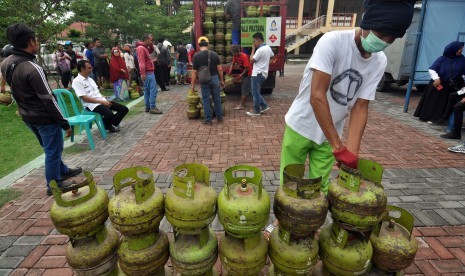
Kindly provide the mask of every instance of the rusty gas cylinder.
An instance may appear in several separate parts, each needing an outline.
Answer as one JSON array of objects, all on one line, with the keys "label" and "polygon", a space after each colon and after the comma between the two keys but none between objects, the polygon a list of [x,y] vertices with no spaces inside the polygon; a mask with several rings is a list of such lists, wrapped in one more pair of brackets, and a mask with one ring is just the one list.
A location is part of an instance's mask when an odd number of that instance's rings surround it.
[{"label": "rusty gas cylinder", "polygon": [[373,253],[372,243],[360,232],[347,231],[339,225],[335,223],[326,227],[320,232],[319,239],[319,254],[324,266],[324,270],[335,275],[347,276],[356,275],[362,275],[370,269],[371,265],[371,260]]},{"label": "rusty gas cylinder", "polygon": [[220,260],[224,270],[226,270],[229,276],[256,276],[261,271],[265,264],[267,257],[268,243],[264,237],[262,232],[259,232],[248,238],[243,239],[232,236],[225,232],[225,236],[222,237],[220,241]]},{"label": "rusty gas cylinder", "polygon": [[344,227],[346,224],[349,230],[354,229],[365,231],[370,229],[380,221],[386,215],[387,196],[381,184],[383,170],[382,166],[375,162],[363,159],[359,159],[358,169],[352,169],[342,164],[340,169],[338,178],[333,181],[330,186],[328,196],[330,204],[330,210],[334,219],[340,221]]},{"label": "rusty gas cylinder", "polygon": [[305,165],[293,164],[285,167],[283,173],[283,185],[277,189],[273,207],[275,216],[279,221],[281,227],[283,227],[293,235],[302,236],[308,236],[318,229],[325,221],[328,208],[328,202],[326,197],[321,190],[321,177],[314,179],[304,179]]},{"label": "rusty gas cylinder", "polygon": [[174,267],[177,272],[181,273],[181,275],[213,275],[213,268],[217,260],[218,254],[218,241],[215,232],[209,227],[195,235],[191,235],[174,232],[174,237],[170,242],[170,257]]},{"label": "rusty gas cylinder", "polygon": [[54,179],[50,184],[55,200],[50,210],[50,216],[55,227],[61,233],[67,235],[71,238],[76,239],[92,236],[99,232],[104,228],[104,224],[108,216],[108,205],[109,199],[106,191],[95,184],[92,174],[87,171],[83,171],[86,178],[83,182],[76,185],[76,191],[63,193],[58,187]]},{"label": "rusty gas cylinder", "polygon": [[274,272],[275,276],[284,275],[311,275],[318,258],[319,247],[318,242],[313,235],[306,236],[306,237],[292,238],[290,233],[285,229],[279,226],[274,229],[270,236],[269,250],[268,252],[270,259],[274,265]]},{"label": "rusty gas cylinder", "polygon": [[[238,238],[245,238],[254,236],[261,231],[269,219],[270,205],[270,199],[262,184],[262,172],[258,169],[254,167],[246,165],[239,165],[228,168],[224,173],[225,186],[221,191],[218,198],[218,213],[219,219],[226,232]],[[245,176],[238,176],[238,174],[243,175]]]},{"label": "rusty gas cylinder", "polygon": [[159,275],[164,275],[164,266],[169,257],[169,242],[167,234],[160,230],[156,230],[141,235],[128,237],[123,237],[121,244],[118,250],[119,264],[122,271],[128,275],[138,275],[142,276]]},{"label": "rusty gas cylinder", "polygon": [[70,239],[66,252],[66,258],[68,263],[78,276],[108,275],[116,269],[117,257],[117,252],[119,244],[119,236],[117,232],[110,227],[104,228],[93,236],[88,237],[78,240]]},{"label": "rusty gas cylinder", "polygon": [[392,206],[387,206],[389,213],[379,224],[375,226],[370,238],[373,246],[373,262],[377,267],[390,272],[398,272],[409,267],[414,260],[418,247],[418,245],[412,233],[414,222],[413,215],[400,207]]},{"label": "rusty gas cylinder", "polygon": [[119,171],[114,175],[113,179],[115,190],[115,196],[111,198],[108,206],[111,222],[114,227],[124,235],[129,236],[157,230],[164,214],[164,198],[163,194],[159,188],[155,187],[153,172],[150,168],[144,167],[132,167]]},{"label": "rusty gas cylinder", "polygon": [[210,185],[210,174],[209,170],[205,165],[197,164],[183,164],[176,167],[174,171],[173,185],[167,192],[165,202],[165,212],[167,220],[170,222],[176,232],[187,234],[197,234],[206,229],[216,216],[217,193]]}]

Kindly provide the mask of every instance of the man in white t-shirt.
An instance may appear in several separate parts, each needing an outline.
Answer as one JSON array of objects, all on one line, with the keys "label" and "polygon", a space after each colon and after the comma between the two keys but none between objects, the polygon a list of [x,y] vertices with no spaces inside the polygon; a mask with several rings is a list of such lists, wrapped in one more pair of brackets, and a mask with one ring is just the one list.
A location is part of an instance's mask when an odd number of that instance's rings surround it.
[{"label": "man in white t-shirt", "polygon": [[259,116],[263,113],[270,109],[268,105],[261,95],[261,88],[266,79],[268,74],[270,59],[275,55],[271,49],[268,45],[264,43],[264,38],[262,33],[255,33],[253,36],[254,43],[252,49],[250,60],[253,67],[251,79],[252,90],[253,100],[253,111],[246,112],[247,115],[254,116]]},{"label": "man in white t-shirt", "polygon": [[[327,193],[329,188],[329,175],[335,160],[349,167],[357,168],[360,144],[367,120],[369,101],[374,100],[377,85],[383,74],[387,63],[386,57],[382,51],[396,39],[404,35],[412,20],[414,0],[401,1],[397,0],[382,1],[368,0],[364,3],[366,10],[359,30],[335,31],[327,33],[321,37],[314,49],[313,54],[306,67],[301,82],[298,94],[285,117],[286,125],[283,141],[281,159],[281,181],[283,177],[283,170],[286,165],[293,164],[305,164],[308,156],[309,160],[309,178],[315,178],[322,177],[322,191]],[[343,143],[341,139],[346,117],[350,114],[347,144]]]},{"label": "man in white t-shirt", "polygon": [[[96,83],[90,76],[93,68],[88,60],[82,60],[77,63],[78,76],[73,80],[72,86],[76,94],[81,100],[84,107],[88,110],[100,114],[102,118],[105,128],[111,132],[119,132],[120,130],[119,125],[125,116],[129,111],[127,107],[118,103],[113,101],[109,101],[103,96],[101,94]],[[112,112],[116,110],[116,114]]]}]

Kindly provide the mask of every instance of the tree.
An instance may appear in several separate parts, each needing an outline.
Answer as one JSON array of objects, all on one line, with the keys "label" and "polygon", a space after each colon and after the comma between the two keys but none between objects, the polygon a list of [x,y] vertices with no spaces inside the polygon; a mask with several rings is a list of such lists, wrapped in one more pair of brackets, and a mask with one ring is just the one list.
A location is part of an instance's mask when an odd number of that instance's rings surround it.
[{"label": "tree", "polygon": [[42,43],[48,40],[57,33],[65,29],[65,22],[64,15],[69,11],[68,7],[73,0],[23,0],[19,1],[15,0],[0,0],[0,45],[8,43],[5,33],[6,28],[10,25],[16,23],[23,23],[33,28],[38,38]]},{"label": "tree", "polygon": [[[192,24],[192,13],[188,11],[190,6],[181,7],[175,16],[167,16],[167,4],[161,6],[153,5],[153,1],[139,0],[104,0],[100,1],[90,0],[75,0],[71,7],[74,14],[73,20],[90,23],[86,31],[86,36],[90,38],[99,37],[107,46],[112,44],[111,42],[118,40],[129,42],[142,37],[143,33],[152,33],[156,38],[161,36],[165,38],[178,40],[182,38],[181,32]],[[185,35],[185,39],[189,34]]]},{"label": "tree", "polygon": [[79,31],[75,29],[70,29],[68,33],[67,34],[69,38],[77,38],[81,37],[82,33]]}]

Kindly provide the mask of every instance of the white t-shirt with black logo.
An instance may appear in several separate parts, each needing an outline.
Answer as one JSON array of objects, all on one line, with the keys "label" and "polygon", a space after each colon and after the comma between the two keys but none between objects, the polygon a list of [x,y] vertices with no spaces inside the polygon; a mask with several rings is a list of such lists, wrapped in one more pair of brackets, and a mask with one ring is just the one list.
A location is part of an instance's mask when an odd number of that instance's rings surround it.
[{"label": "white t-shirt with black logo", "polygon": [[342,136],[345,120],[354,104],[358,98],[369,100],[374,100],[377,85],[384,73],[385,68],[387,64],[387,59],[383,52],[373,53],[369,59],[363,58],[355,43],[354,37],[355,33],[354,29],[349,31],[335,31],[329,32],[322,36],[316,45],[313,54],[306,67],[301,82],[298,94],[285,117],[286,124],[292,129],[301,135],[319,144],[321,144],[327,140],[317,121],[312,107],[310,103],[311,87],[313,68],[331,75],[331,79],[329,88],[327,92],[327,97],[333,122],[339,135]]}]

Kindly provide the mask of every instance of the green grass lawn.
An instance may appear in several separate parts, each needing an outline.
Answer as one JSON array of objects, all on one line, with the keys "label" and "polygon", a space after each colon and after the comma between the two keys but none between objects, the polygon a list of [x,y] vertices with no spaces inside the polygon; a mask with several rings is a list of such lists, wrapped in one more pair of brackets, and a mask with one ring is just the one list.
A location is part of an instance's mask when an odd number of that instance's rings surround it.
[{"label": "green grass lawn", "polygon": [[[35,136],[25,124],[20,117],[16,115],[17,106],[15,104],[8,106],[0,105],[0,120],[2,128],[0,138],[0,179],[12,172],[16,169],[26,164],[43,153],[43,151]],[[131,109],[127,116],[134,116],[142,112],[143,112],[143,104],[140,103]],[[69,150],[65,150],[65,154],[76,154],[88,149],[74,145]],[[113,90],[107,89],[102,94],[106,96],[110,96],[113,95]],[[79,110],[82,110],[81,104],[77,98],[74,99],[78,105]],[[134,100],[128,100],[130,101],[120,102],[121,104],[126,105]],[[70,102],[67,109],[72,110]]]},{"label": "green grass lawn", "polygon": [[20,196],[21,194],[21,192],[10,188],[5,188],[7,189],[0,189],[0,208],[6,203]]},{"label": "green grass lawn", "polygon": [[0,105],[1,136],[0,141],[0,178],[2,178],[16,169],[29,162],[38,156],[43,153],[43,151],[37,140],[37,139],[30,129],[26,126],[20,117],[16,115],[17,106],[15,104],[8,106]]}]

